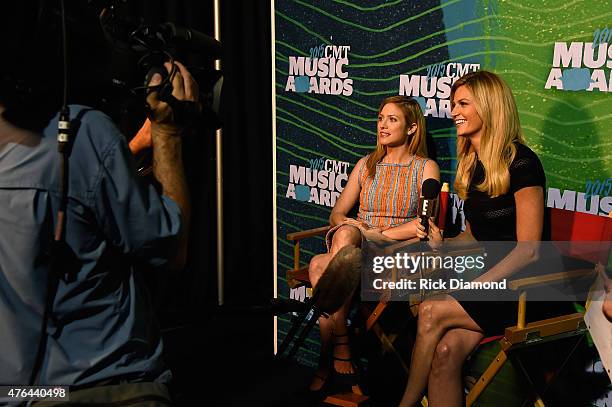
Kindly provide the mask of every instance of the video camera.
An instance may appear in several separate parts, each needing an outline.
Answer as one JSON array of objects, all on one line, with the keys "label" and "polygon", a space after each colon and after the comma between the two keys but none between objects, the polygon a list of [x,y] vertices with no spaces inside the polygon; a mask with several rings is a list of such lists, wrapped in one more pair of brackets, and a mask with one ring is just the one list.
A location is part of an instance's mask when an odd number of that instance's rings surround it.
[{"label": "video camera", "polygon": [[[223,80],[222,73],[211,67],[212,61],[222,58],[222,47],[218,41],[196,30],[171,23],[147,24],[129,17],[128,0],[89,0],[90,5],[99,11],[100,26],[108,44],[112,45],[111,80],[112,86],[120,90],[127,90],[135,95],[144,97],[152,88],[147,85],[153,73],[160,73],[163,79],[161,84],[155,87],[159,94],[160,99],[170,104],[175,114],[175,120],[180,123],[216,129],[222,126],[219,117],[220,98]],[[171,77],[163,66],[164,62],[172,62],[178,58],[184,63],[191,54],[201,64],[188,66],[189,70],[199,84],[200,94],[199,106],[192,102],[180,102],[173,97]]]}]

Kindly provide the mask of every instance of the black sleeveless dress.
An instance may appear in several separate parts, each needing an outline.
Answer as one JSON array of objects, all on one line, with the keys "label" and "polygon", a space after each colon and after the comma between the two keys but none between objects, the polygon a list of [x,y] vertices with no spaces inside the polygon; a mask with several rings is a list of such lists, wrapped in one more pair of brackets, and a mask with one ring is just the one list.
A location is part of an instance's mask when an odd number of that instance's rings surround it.
[{"label": "black sleeveless dress", "polygon": [[[515,142],[517,152],[509,168],[510,178],[510,190],[505,194],[492,198],[485,192],[477,191],[476,186],[484,180],[485,172],[482,162],[478,161],[468,189],[468,196],[464,204],[465,216],[470,225],[473,236],[479,241],[485,242],[500,241],[516,241],[516,204],[514,194],[522,188],[537,186],[541,187],[545,190],[546,180],[542,164],[536,154],[526,146]],[[503,334],[505,327],[516,325],[517,311],[517,302],[514,293],[505,293],[507,299],[511,298],[514,300],[499,301],[501,292],[488,290],[479,290],[479,301],[463,300],[467,298],[473,298],[474,293],[470,292],[469,297],[464,290],[452,294],[475,322],[482,328],[486,336]],[[487,259],[487,268],[491,267],[508,254],[512,247],[510,246],[504,253],[499,250],[486,250],[490,255]],[[528,320],[540,318],[540,312],[531,312],[527,311]],[[543,241],[547,236],[549,231],[544,231]]]}]

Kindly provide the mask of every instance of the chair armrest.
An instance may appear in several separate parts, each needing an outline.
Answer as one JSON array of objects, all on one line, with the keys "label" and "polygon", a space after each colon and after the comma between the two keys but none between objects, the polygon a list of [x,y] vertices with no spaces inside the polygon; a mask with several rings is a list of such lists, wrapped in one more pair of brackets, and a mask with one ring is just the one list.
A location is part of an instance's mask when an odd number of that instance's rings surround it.
[{"label": "chair armrest", "polygon": [[552,283],[573,280],[592,275],[596,273],[595,269],[592,268],[588,269],[583,269],[547,274],[539,276],[529,277],[509,281],[508,284],[509,288],[513,290],[522,290],[536,287]]},{"label": "chair armrest", "polygon": [[322,227],[287,234],[287,239],[291,241],[298,241],[302,239],[314,236],[325,234],[328,232],[331,227],[330,225]]},{"label": "chair armrest", "polygon": [[309,278],[308,269],[308,265],[296,269],[286,270],[286,275],[287,285],[291,288],[296,288],[302,286],[312,287]]},{"label": "chair armrest", "polygon": [[[455,241],[457,242],[448,241],[443,243],[442,249],[435,250],[427,248],[427,251],[421,250],[416,251],[415,254],[435,255],[446,256],[446,255],[453,256],[461,256],[483,252],[483,246],[476,241]],[[385,247],[385,254],[389,255],[395,253],[399,250],[419,242],[420,238],[413,238],[411,239],[395,243]]]},{"label": "chair armrest", "polygon": [[540,276],[530,277],[514,280],[509,282],[508,285],[511,290],[520,290],[517,318],[517,327],[520,331],[525,328],[526,312],[526,297],[527,289],[549,284],[567,281],[574,280],[596,274],[596,268],[591,268],[589,269],[579,269],[565,272],[551,273]]},{"label": "chair armrest", "polygon": [[385,247],[384,252],[385,250],[385,255],[390,255],[403,248],[411,245],[415,243],[419,242],[419,238],[415,237],[407,240],[398,242]]},{"label": "chair armrest", "polygon": [[328,232],[331,227],[330,225],[321,227],[287,234],[287,239],[294,242],[294,264],[293,269],[287,271],[287,282],[290,287],[294,288],[305,283],[309,285],[308,272],[308,266],[300,267],[300,240],[306,238],[324,234]]}]

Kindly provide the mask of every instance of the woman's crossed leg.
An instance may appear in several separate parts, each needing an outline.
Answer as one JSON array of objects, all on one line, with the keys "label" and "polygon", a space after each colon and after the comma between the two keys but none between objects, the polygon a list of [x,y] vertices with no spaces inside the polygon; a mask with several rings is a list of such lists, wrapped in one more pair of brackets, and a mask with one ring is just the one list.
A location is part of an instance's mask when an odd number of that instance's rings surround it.
[{"label": "woman's crossed leg", "polygon": [[419,305],[419,312],[417,326],[417,338],[414,346],[408,382],[400,406],[407,407],[416,405],[422,397],[425,388],[429,385],[429,400],[432,406],[443,406],[461,405],[461,368],[466,358],[478,344],[483,336],[481,329],[453,297],[446,295],[435,299],[426,300]]},{"label": "woman's crossed leg", "polygon": [[[350,300],[346,302],[339,310],[328,318],[320,317],[319,321],[321,341],[321,351],[318,369],[310,385],[310,390],[316,391],[322,387],[329,373],[330,347],[334,334],[337,342],[333,350],[334,361],[333,368],[340,373],[354,373],[352,362],[338,359],[351,359],[351,354],[346,335],[348,331],[346,320]],[[309,267],[309,278],[313,289],[325,271],[331,260],[341,248],[351,245],[359,247],[361,243],[361,231],[356,227],[348,225],[343,225],[336,230],[332,238],[332,244],[329,253],[317,255],[312,258]]]}]

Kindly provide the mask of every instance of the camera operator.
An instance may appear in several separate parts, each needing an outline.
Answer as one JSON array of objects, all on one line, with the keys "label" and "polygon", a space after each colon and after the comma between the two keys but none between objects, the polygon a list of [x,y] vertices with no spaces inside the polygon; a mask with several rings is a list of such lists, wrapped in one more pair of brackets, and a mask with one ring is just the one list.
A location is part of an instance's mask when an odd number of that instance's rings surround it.
[{"label": "camera operator", "polygon": [[[41,132],[28,129],[10,117],[27,117],[28,111],[45,102],[39,99],[25,105],[6,91],[11,85],[2,84],[0,95],[0,385],[70,385],[70,401],[106,403],[129,400],[153,406],[170,405],[166,384],[172,376],[162,362],[162,343],[142,278],[130,265],[137,260],[178,271],[185,263],[190,207],[181,154],[181,127],[175,123],[171,107],[158,99],[155,86],[163,80],[157,72],[149,81],[151,91],[147,98],[151,128],[150,146],[153,150],[153,173],[161,187],[161,192],[137,176],[133,159],[125,139],[112,121],[103,113],[78,105],[69,105],[72,143],[69,164],[65,238],[70,255],[60,260],[61,274],[49,308],[46,303],[52,273],[50,248],[58,218],[60,172],[57,135],[58,123],[57,115]],[[165,63],[173,87],[172,94],[178,101],[198,101],[198,86],[184,65]]]}]

